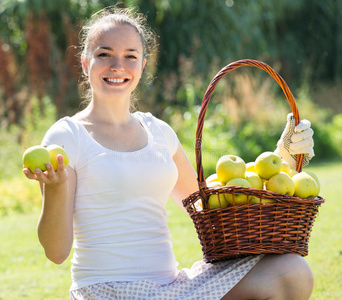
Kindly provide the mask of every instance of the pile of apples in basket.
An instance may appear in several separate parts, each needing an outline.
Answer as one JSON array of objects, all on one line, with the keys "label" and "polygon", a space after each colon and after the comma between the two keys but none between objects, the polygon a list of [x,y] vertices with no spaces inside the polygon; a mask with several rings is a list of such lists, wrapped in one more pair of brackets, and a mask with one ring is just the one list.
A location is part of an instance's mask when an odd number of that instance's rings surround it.
[{"label": "pile of apples in basket", "polygon": [[[318,196],[320,189],[320,183],[317,175],[309,171],[303,171],[299,173],[295,170],[290,168],[289,164],[276,154],[270,151],[266,151],[259,155],[254,162],[245,163],[243,159],[234,155],[223,155],[217,162],[216,169],[216,173],[211,175],[206,179],[207,187],[236,186],[247,187],[265,190],[291,196],[307,199],[314,198]],[[209,195],[208,204],[210,209],[227,207],[234,205],[243,205],[249,203],[255,203],[276,202],[276,200],[259,198],[243,194],[232,194],[228,193],[222,194],[214,194]]]}]

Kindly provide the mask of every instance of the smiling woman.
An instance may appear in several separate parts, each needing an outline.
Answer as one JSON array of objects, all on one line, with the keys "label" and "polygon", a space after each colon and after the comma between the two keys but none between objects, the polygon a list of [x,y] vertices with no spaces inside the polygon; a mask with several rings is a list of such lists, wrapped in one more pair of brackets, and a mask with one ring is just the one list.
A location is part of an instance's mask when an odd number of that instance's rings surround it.
[{"label": "smiling woman", "polygon": [[312,276],[309,268],[301,257],[288,255],[276,256],[251,255],[243,258],[210,264],[203,261],[196,262],[191,269],[177,269],[177,262],[173,252],[170,233],[167,222],[166,205],[169,197],[186,213],[182,200],[198,189],[197,174],[185,154],[176,134],[170,126],[150,113],[130,110],[132,95],[140,80],[149,56],[150,42],[156,41],[141,23],[141,16],[131,14],[133,10],[119,10],[115,8],[100,12],[84,30],[84,47],[81,57],[83,72],[90,89],[90,102],[86,108],[73,116],[60,119],[48,130],[42,142],[43,147],[54,144],[63,146],[69,158],[69,164],[65,167],[63,155],[57,155],[57,171],[47,162],[45,172],[37,168],[34,173],[25,167],[23,173],[30,179],[40,181],[43,201],[41,214],[38,224],[38,236],[48,258],[58,264],[65,262],[74,244],[74,253],[71,262],[72,284],[70,290],[70,299],[203,299],[216,300],[226,296],[230,299],[308,299],[312,288]]}]

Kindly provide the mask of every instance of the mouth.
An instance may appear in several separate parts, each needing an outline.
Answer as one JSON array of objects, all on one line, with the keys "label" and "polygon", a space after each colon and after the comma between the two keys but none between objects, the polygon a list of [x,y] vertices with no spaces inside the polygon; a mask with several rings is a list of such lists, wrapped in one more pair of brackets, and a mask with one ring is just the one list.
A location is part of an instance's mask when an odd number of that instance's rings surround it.
[{"label": "mouth", "polygon": [[125,83],[129,81],[129,79],[125,78],[120,78],[106,77],[102,79],[107,83],[111,85],[119,85]]}]

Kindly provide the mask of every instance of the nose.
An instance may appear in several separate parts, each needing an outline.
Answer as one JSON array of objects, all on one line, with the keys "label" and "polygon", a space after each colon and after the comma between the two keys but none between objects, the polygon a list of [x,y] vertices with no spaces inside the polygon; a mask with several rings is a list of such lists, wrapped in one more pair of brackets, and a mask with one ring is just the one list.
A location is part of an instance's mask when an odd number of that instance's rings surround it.
[{"label": "nose", "polygon": [[113,59],[112,64],[111,62],[110,70],[114,72],[123,72],[125,69],[123,64],[120,59]]}]

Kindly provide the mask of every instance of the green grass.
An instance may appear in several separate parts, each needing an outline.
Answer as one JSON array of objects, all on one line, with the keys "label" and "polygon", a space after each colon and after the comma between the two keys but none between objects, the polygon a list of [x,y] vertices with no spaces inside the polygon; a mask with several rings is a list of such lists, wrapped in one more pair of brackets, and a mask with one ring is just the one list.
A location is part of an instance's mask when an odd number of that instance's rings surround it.
[{"label": "green grass", "polygon": [[[68,299],[68,290],[71,283],[70,276],[70,259],[61,265],[55,265],[47,260],[37,238],[36,225],[39,214],[38,209],[34,209],[30,212],[25,214],[11,213],[0,218],[0,236],[1,240],[0,255],[0,299]],[[308,168],[316,173],[320,178],[322,186],[320,194],[327,200],[321,207],[312,232],[309,248],[309,254],[306,258],[310,265],[315,277],[315,286],[311,300],[320,300],[325,299],[333,300],[342,299],[342,241],[341,237],[342,227],[340,220],[341,216],[342,204],[338,193],[342,168],[342,162],[324,163],[313,165]],[[202,258],[201,249],[192,222],[171,200],[167,207],[170,226],[176,258],[179,262],[179,268],[191,267],[192,263]],[[20,180],[16,178],[16,183],[19,184]],[[21,181],[21,185],[28,182]]]},{"label": "green grass", "polygon": [[319,176],[321,183],[321,195],[326,199],[326,203],[321,206],[311,235],[309,247],[309,253],[307,259],[313,271],[315,278],[315,282],[314,291],[311,299],[315,300],[342,299],[342,238],[341,240],[342,226],[341,220],[342,210],[341,194],[339,190],[341,184],[342,164],[340,161],[339,163],[324,163],[308,168],[313,171]]}]

